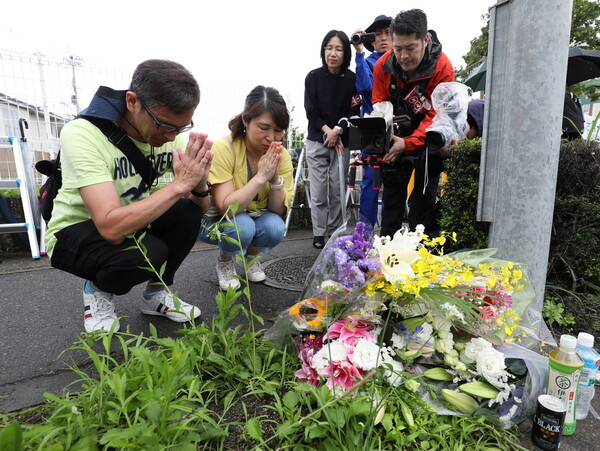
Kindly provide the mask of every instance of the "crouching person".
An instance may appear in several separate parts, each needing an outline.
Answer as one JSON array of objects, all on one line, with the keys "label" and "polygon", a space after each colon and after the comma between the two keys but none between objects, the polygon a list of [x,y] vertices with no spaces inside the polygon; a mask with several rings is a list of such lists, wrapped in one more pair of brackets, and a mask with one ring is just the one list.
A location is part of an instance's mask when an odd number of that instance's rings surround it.
[{"label": "crouching person", "polygon": [[[216,266],[220,289],[226,290],[230,287],[236,289],[241,285],[236,277],[235,256],[240,253],[244,254],[248,265],[248,279],[253,282],[262,282],[266,277],[260,262],[260,253],[269,253],[285,236],[285,224],[283,219],[291,205],[294,189],[291,157],[281,142],[290,120],[285,101],[276,89],[257,85],[247,96],[243,112],[232,118],[229,124],[230,134],[215,141],[213,146],[214,158],[209,177],[212,187],[212,205],[202,222],[200,239],[205,242],[219,245],[220,255]],[[235,244],[221,237],[218,241],[210,234],[211,229],[237,200],[236,216],[218,225],[221,233],[233,239]]]},{"label": "crouching person", "polygon": [[[149,60],[139,64],[134,73],[128,91],[116,91],[106,87],[100,87],[90,104],[76,119],[66,124],[61,133],[62,188],[56,197],[46,236],[47,250],[52,266],[83,278],[84,324],[86,332],[119,330],[119,322],[115,307],[115,296],[128,293],[134,286],[146,282],[146,288],[139,301],[143,314],[163,316],[175,322],[189,321],[201,315],[199,307],[180,301],[176,307],[173,297],[164,287],[173,284],[175,274],[195,243],[201,218],[209,205],[207,182],[212,159],[211,142],[205,134],[191,132],[186,146],[180,133],[193,127],[192,117],[200,99],[199,87],[193,75],[180,64],[165,60]],[[174,180],[150,195],[150,183],[170,169],[174,172]],[[132,235],[139,237],[144,234],[145,257],[138,249],[128,249],[135,245]],[[155,273],[142,268],[148,266],[147,258],[158,271],[164,266],[163,284]],[[124,140],[132,140],[128,156],[122,150]],[[143,178],[139,171],[145,164],[152,176]],[[143,159],[135,158],[135,152],[141,152]],[[115,130],[108,134],[102,127]]]}]

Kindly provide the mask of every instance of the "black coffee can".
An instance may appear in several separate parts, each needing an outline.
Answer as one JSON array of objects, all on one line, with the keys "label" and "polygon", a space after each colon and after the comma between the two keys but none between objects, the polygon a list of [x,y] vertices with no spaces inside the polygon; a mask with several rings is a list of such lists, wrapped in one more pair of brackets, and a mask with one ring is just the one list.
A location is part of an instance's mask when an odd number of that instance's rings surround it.
[{"label": "black coffee can", "polygon": [[566,406],[564,402],[555,396],[544,394],[538,397],[536,411],[533,418],[533,423],[531,437],[531,441],[535,450],[548,451],[554,451],[558,450],[563,430],[563,426],[566,412]]}]

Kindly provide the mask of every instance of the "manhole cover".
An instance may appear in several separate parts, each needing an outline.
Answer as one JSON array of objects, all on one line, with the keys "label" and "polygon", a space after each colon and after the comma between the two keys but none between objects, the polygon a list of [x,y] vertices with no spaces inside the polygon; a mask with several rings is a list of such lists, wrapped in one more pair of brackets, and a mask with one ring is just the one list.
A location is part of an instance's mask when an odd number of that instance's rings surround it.
[{"label": "manhole cover", "polygon": [[299,292],[303,291],[305,281],[308,274],[314,263],[316,256],[289,256],[270,260],[262,264],[266,275],[266,279],[264,283],[269,286]]}]

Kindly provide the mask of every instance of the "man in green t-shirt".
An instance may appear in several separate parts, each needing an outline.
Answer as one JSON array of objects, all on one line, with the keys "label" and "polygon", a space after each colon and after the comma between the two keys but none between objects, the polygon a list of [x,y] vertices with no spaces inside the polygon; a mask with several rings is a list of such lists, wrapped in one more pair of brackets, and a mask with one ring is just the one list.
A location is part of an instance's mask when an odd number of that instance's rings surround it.
[{"label": "man in green t-shirt", "polygon": [[[176,272],[196,241],[203,214],[208,210],[210,186],[207,181],[213,154],[211,150],[212,143],[205,134],[190,132],[187,146],[179,133],[193,128],[192,117],[200,99],[199,86],[192,74],[180,64],[165,60],[146,60],[137,67],[128,90],[116,91],[106,87],[100,87],[90,104],[76,119],[65,125],[60,135],[61,144],[62,186],[55,200],[46,236],[47,250],[52,266],[83,278],[84,322],[86,332],[119,330],[114,298],[130,291],[136,285],[147,282],[140,306],[144,314],[164,316],[176,322],[188,321],[200,316],[200,309],[182,301],[176,301],[165,285],[171,285]],[[149,187],[126,156],[87,117],[112,121],[122,129],[152,166],[157,177],[172,169],[175,179],[150,195]],[[145,256],[136,249],[125,250],[135,245],[131,235],[139,237],[144,233]],[[141,268],[149,266],[146,259],[158,270],[164,267],[161,281],[156,274]]]}]

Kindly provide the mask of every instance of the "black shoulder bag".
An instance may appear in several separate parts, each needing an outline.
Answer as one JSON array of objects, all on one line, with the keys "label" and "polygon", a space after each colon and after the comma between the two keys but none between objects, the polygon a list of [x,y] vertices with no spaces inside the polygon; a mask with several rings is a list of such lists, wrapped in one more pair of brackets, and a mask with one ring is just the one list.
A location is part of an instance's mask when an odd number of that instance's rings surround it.
[{"label": "black shoulder bag", "polygon": [[[157,175],[153,165],[144,156],[140,150],[135,144],[127,135],[125,131],[109,120],[86,116],[79,116],[89,121],[99,128],[112,144],[119,148],[135,168],[149,188],[152,186]],[[47,176],[47,180],[43,184],[40,189],[40,211],[42,216],[45,221],[49,221],[51,217],[54,199],[62,185],[62,177],[60,161],[60,150],[55,160],[43,160],[36,163],[36,170],[41,173]]]}]

